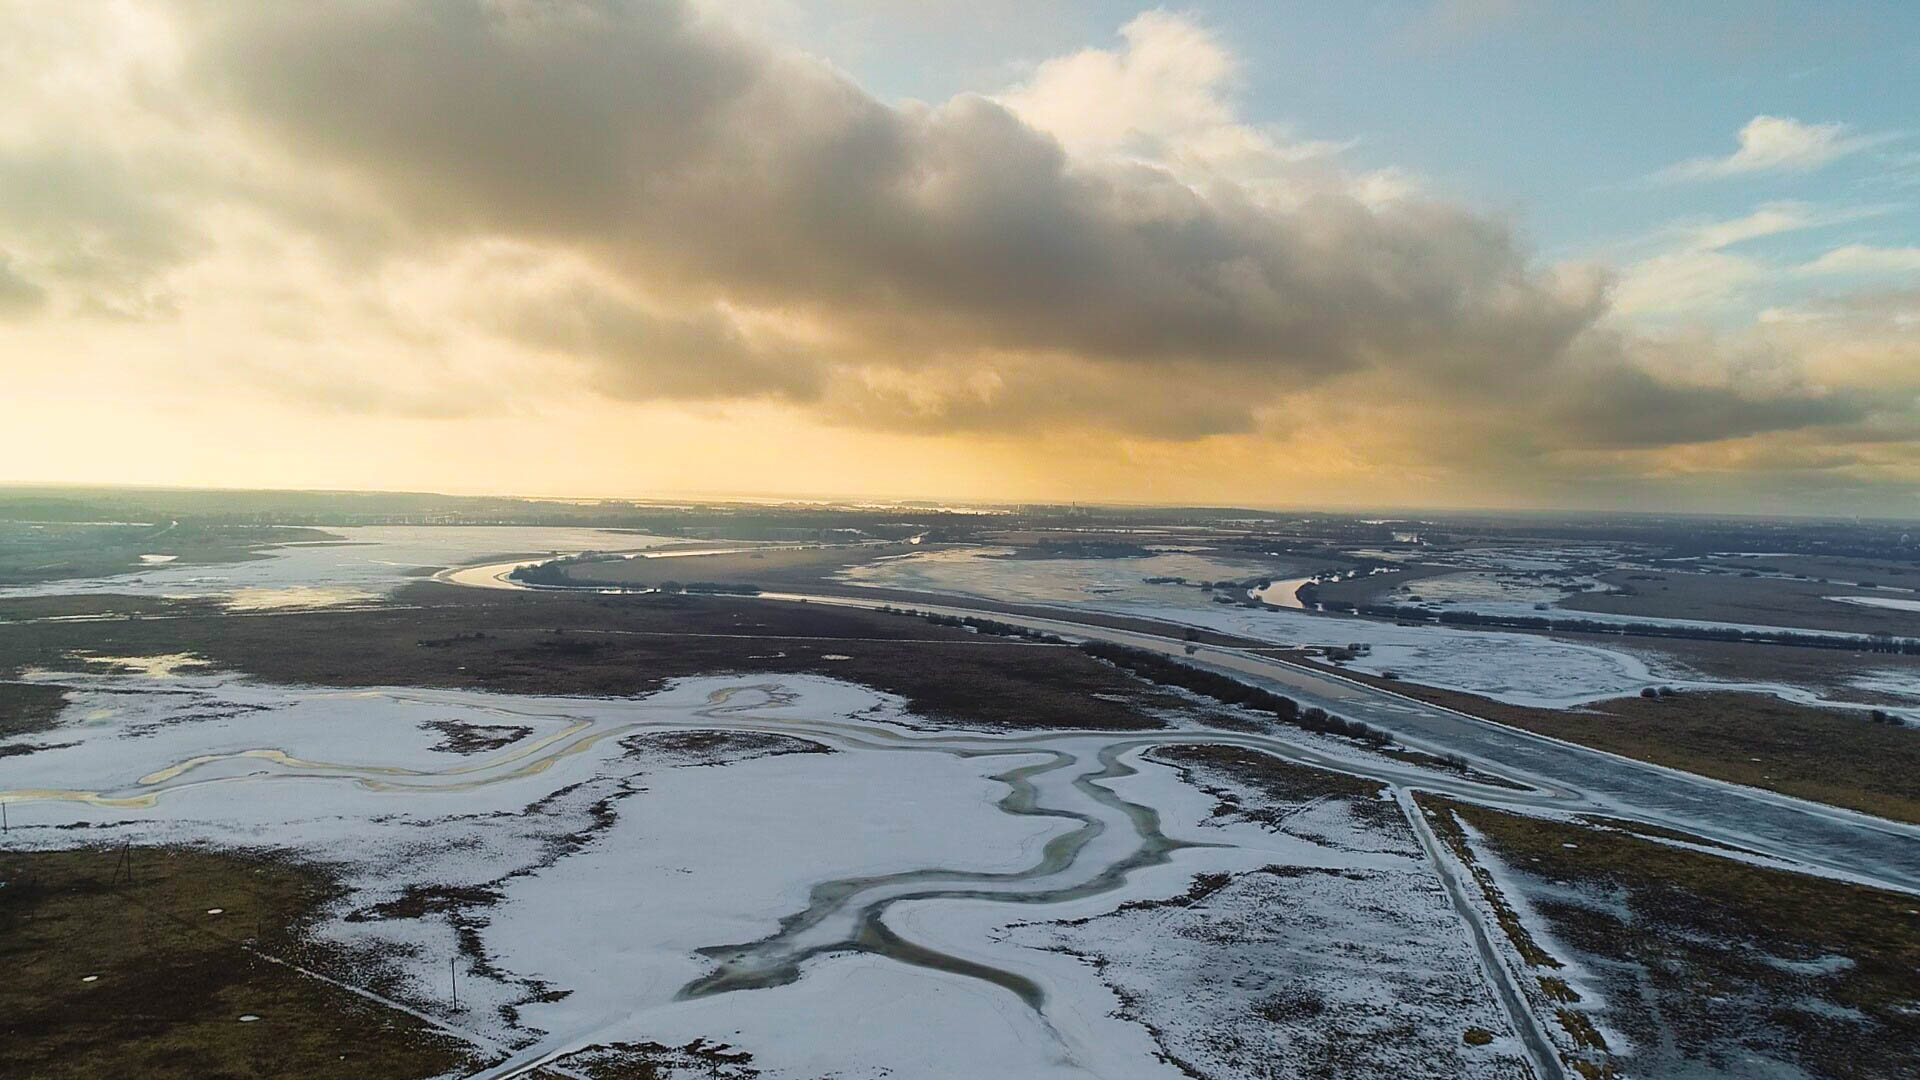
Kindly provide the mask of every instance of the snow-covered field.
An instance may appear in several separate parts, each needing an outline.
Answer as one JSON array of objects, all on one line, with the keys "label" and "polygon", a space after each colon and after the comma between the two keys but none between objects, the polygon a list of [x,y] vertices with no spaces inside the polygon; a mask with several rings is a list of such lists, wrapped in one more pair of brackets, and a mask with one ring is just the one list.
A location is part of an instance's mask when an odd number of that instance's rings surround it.
[{"label": "snow-covered field", "polygon": [[[1448,927],[1424,863],[1400,840],[1364,837],[1333,800],[1284,833],[1215,816],[1213,799],[1140,752],[1179,735],[971,734],[922,730],[887,696],[819,677],[687,679],[645,699],[544,698],[417,690],[340,691],[267,685],[203,673],[177,657],[140,675],[58,675],[75,692],[61,722],[0,763],[14,846],[51,849],[85,841],[272,849],[333,867],[347,889],[315,932],[397,981],[396,997],[471,1037],[495,1076],[599,1044],[711,1040],[748,1052],[764,1076],[1180,1077],[1167,1055],[1209,1062],[1208,1076],[1246,1075],[1202,1044],[1224,1031],[1251,1048],[1292,1045],[1311,1017],[1246,1012],[1257,988],[1225,989],[1252,969],[1274,985],[1317,985],[1329,1013],[1373,1033],[1368,1061],[1413,1061],[1434,1049],[1404,1034],[1402,1021],[1450,1016],[1438,1046],[1490,1076],[1513,1054],[1505,1040],[1469,1053],[1456,1045],[1462,1024],[1505,1030],[1458,926]],[[1156,923],[1145,906],[1185,895],[1199,874],[1231,875],[1213,903]],[[1275,1075],[1309,1075],[1310,1057],[1280,1055]],[[459,972],[459,1005],[449,1001],[449,961]]]},{"label": "snow-covered field", "polygon": [[1855,605],[1910,612],[1920,612],[1920,599],[1879,596],[1849,596],[1824,597],[1828,600]]},{"label": "snow-covered field", "polygon": [[1474,570],[1442,575],[1413,582],[1385,596],[1382,602],[1454,605],[1471,610],[1507,614],[1539,614],[1538,605],[1556,606],[1571,590],[1585,591],[1605,589],[1604,584],[1591,576],[1557,575],[1547,578],[1519,572]]},{"label": "snow-covered field", "polygon": [[[1468,691],[1520,704],[1565,705],[1637,692],[1651,682],[1687,683],[1688,673],[1658,657],[1553,640],[1535,635],[1341,619],[1299,611],[1254,609],[1212,602],[1212,594],[1191,587],[1141,584],[1147,560],[1009,560],[984,558],[972,551],[951,551],[873,564],[846,576],[851,583],[953,593],[1026,603],[1048,604],[1154,618],[1228,632],[1281,645],[1337,645],[1363,641],[1373,647],[1372,654],[1348,666],[1373,674],[1391,670],[1411,681]],[[1095,580],[1118,591],[1090,592],[1086,585]],[[1255,571],[1242,568],[1237,576],[1251,576]]]},{"label": "snow-covered field", "polygon": [[[1228,558],[1180,551],[1132,558],[1009,558],[1012,548],[969,548],[941,550],[881,560],[847,569],[841,576],[850,583],[903,589],[961,593],[1034,603],[1074,603],[1131,604],[1191,606],[1207,603],[1210,596],[1195,587],[1202,582],[1276,576],[1274,560]],[[1194,585],[1147,584],[1144,578],[1184,578]]]},{"label": "snow-covered field", "polygon": [[[1121,1000],[1121,1013],[1153,1028],[1169,1055],[1208,1076],[1524,1077],[1531,1075],[1511,1026],[1476,965],[1472,944],[1395,803],[1366,808],[1366,796],[1318,796],[1288,803],[1215,775],[1202,781],[1231,791],[1238,807],[1256,806],[1268,823],[1197,806],[1179,809],[1229,843],[1209,855],[1182,895],[1018,924],[1009,940],[1063,954],[1095,970]],[[1486,1041],[1469,1044],[1470,1030]]]},{"label": "snow-covered field", "polygon": [[639,549],[677,542],[669,538],[609,530],[553,527],[477,526],[362,526],[326,528],[341,540],[284,544],[262,550],[264,558],[210,565],[163,563],[126,574],[0,587],[0,598],[101,593],[220,599],[237,610],[339,605],[379,599],[413,578],[409,571],[469,564],[489,557],[526,553],[573,553],[582,551]]},{"label": "snow-covered field", "polygon": [[[1187,586],[1144,584],[1142,576],[1156,576],[1146,560],[1045,559],[1013,560],[984,557],[980,551],[954,550],[873,563],[842,575],[851,584],[929,591],[1141,617],[1211,629],[1284,646],[1335,646],[1365,642],[1372,650],[1345,665],[1352,670],[1375,675],[1391,672],[1407,681],[1468,692],[1515,704],[1561,708],[1637,693],[1648,685],[1773,692],[1801,701],[1823,700],[1817,690],[1774,683],[1732,683],[1705,679],[1664,654],[1576,643],[1529,633],[1458,629],[1430,624],[1406,625],[1289,610],[1259,609],[1213,601],[1214,593]],[[1255,563],[1235,566],[1209,559],[1203,561],[1216,572],[1233,569],[1237,578],[1256,576]],[[1883,691],[1920,702],[1920,691],[1903,683]],[[1196,566],[1194,575],[1168,572],[1194,580],[1212,580]],[[1527,605],[1513,604],[1514,613],[1537,614]],[[1596,620],[1634,621],[1617,616],[1591,615]]]}]

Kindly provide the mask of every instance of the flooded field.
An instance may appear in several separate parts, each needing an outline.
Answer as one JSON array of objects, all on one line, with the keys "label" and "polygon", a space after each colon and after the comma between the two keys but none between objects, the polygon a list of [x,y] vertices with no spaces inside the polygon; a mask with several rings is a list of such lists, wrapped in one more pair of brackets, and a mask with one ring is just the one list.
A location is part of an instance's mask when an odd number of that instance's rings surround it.
[{"label": "flooded field", "polygon": [[468,565],[489,557],[522,554],[541,557],[592,550],[630,550],[676,543],[675,539],[614,530],[543,527],[483,526],[363,526],[327,528],[338,540],[303,542],[266,547],[257,559],[217,564],[173,565],[161,562],[136,573],[46,582],[22,586],[0,586],[0,598],[111,593],[215,600],[237,610],[333,606],[378,600],[404,584],[444,568]]}]

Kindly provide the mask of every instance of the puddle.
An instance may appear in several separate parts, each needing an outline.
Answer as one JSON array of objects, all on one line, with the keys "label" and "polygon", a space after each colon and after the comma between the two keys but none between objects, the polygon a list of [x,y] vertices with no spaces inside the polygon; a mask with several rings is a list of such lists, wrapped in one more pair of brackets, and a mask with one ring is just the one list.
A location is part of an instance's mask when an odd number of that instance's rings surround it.
[{"label": "puddle", "polygon": [[258,611],[313,607],[325,607],[372,601],[380,598],[380,593],[358,588],[339,586],[289,586],[273,588],[240,588],[225,595],[224,606],[231,611]]},{"label": "puddle", "polygon": [[[184,669],[196,669],[209,667],[207,660],[190,653],[177,653],[148,656],[113,656],[78,650],[69,655],[90,666],[101,666],[113,669],[118,673],[135,674],[156,679],[177,678]],[[89,719],[97,718],[90,714]]]}]

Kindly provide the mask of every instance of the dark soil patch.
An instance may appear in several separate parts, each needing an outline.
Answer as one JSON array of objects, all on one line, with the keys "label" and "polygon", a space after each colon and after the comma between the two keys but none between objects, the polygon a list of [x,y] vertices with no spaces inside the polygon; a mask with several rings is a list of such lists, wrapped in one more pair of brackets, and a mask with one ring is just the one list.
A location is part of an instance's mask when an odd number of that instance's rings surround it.
[{"label": "dark soil patch", "polygon": [[[751,1080],[761,1074],[752,1065],[752,1055],[721,1043],[696,1039],[682,1046],[672,1047],[655,1042],[599,1044],[565,1055],[555,1063],[577,1073],[583,1073],[594,1080],[742,1080]],[[559,1080],[556,1074],[544,1070],[535,1074],[545,1080]]]},{"label": "dark soil patch", "polygon": [[810,740],[770,733],[690,730],[686,731],[648,732],[629,736],[620,742],[628,757],[650,762],[665,761],[678,766],[715,766],[764,757],[791,754],[824,754],[833,752],[828,746]]},{"label": "dark soil patch", "polygon": [[451,719],[425,722],[422,727],[440,732],[444,738],[430,750],[468,755],[503,749],[532,734],[532,727],[517,725],[479,725]]},{"label": "dark soil patch", "polygon": [[489,907],[501,900],[501,892],[489,886],[458,886],[409,884],[397,899],[356,911],[346,916],[347,921],[355,922],[391,919],[417,919],[429,915],[441,915],[461,912],[470,907]]},{"label": "dark soil patch", "polygon": [[65,705],[67,687],[34,683],[0,682],[0,739],[9,739],[50,730],[55,726],[58,717]]}]

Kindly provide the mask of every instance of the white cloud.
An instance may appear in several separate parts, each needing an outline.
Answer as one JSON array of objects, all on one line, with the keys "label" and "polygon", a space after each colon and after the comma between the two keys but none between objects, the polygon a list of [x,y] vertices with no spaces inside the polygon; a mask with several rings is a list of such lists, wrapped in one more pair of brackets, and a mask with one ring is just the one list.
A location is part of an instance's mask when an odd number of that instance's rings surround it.
[{"label": "white cloud", "polygon": [[1239,72],[1239,61],[1209,30],[1185,16],[1155,9],[1139,15],[1120,29],[1125,45],[1117,50],[1091,48],[1041,63],[1029,81],[995,98],[1029,125],[1054,137],[1070,155],[1081,161],[1133,161],[1165,168],[1192,185],[1227,179],[1270,201],[1286,202],[1317,186],[1338,185],[1370,205],[1408,196],[1419,184],[1398,171],[1357,179],[1343,176],[1330,162],[1354,143],[1291,139],[1281,127],[1243,122],[1231,97]]},{"label": "white cloud", "polygon": [[1236,127],[1231,106],[1220,91],[1237,74],[1238,62],[1203,28],[1182,16],[1151,10],[1128,22],[1119,32],[1127,44],[1121,50],[1088,49],[1041,63],[1030,82],[1000,98],[1031,125],[1055,135],[1071,152],[1099,156],[1127,151],[1145,142],[1184,137],[1198,131]]},{"label": "white cloud", "polygon": [[1855,244],[1833,249],[1801,267],[1801,272],[1816,275],[1870,275],[1912,273],[1920,272],[1920,247],[1886,248]]},{"label": "white cloud", "polygon": [[1615,311],[1630,315],[1690,313],[1723,306],[1768,276],[1764,265],[1749,258],[1713,249],[1697,249],[1665,253],[1642,261],[1626,269],[1611,295]]},{"label": "white cloud", "polygon": [[1723,220],[1682,222],[1667,226],[1654,235],[1663,250],[1625,266],[1612,294],[1615,310],[1628,315],[1692,314],[1725,306],[1768,277],[1770,268],[1758,260],[1722,250],[1737,244],[1825,224],[1832,219],[1799,202],[1769,203],[1742,217]]},{"label": "white cloud", "polygon": [[1662,171],[1660,178],[1672,180],[1705,180],[1765,172],[1808,171],[1892,138],[1884,134],[1853,134],[1847,124],[1835,122],[1807,124],[1788,117],[1758,115],[1741,128],[1738,134],[1739,149],[1725,157],[1704,157],[1686,161]]},{"label": "white cloud", "polygon": [[1716,250],[1746,241],[1809,228],[1831,222],[1833,217],[1816,215],[1806,205],[1798,203],[1770,203],[1741,218],[1714,222],[1688,227],[1689,248]]},{"label": "white cloud", "polygon": [[[1784,281],[1799,273],[1824,272],[1727,250],[1753,241],[1854,221],[1885,212],[1881,207],[1823,208],[1800,202],[1770,202],[1741,217],[1717,220],[1685,220],[1667,225],[1639,242],[1650,246],[1652,254],[1625,265],[1612,295],[1616,310],[1631,315],[1712,315],[1750,297],[1755,291]],[[1851,258],[1858,264],[1870,262],[1872,257],[1835,254],[1840,264]],[[1864,267],[1845,272],[1865,272]]]}]

